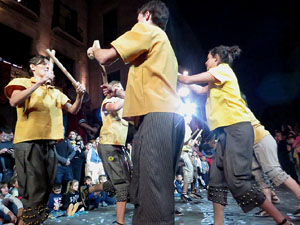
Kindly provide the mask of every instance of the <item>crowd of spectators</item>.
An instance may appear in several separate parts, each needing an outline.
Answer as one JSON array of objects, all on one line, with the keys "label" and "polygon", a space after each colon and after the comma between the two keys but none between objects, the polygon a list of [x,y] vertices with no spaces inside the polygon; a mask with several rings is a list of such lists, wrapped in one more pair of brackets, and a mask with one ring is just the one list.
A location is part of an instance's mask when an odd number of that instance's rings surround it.
[{"label": "crowd of spectators", "polygon": [[[70,131],[66,136],[64,140],[56,144],[56,154],[58,161],[55,183],[52,188],[52,192],[49,197],[48,207],[50,211],[50,218],[55,218],[61,216],[71,216],[75,214],[86,213],[84,211],[116,204],[116,200],[106,192],[100,192],[90,193],[87,199],[82,198],[81,192],[88,187],[101,182],[105,182],[107,178],[104,171],[101,159],[98,154],[97,147],[100,138],[91,139],[85,143],[82,137],[75,131]],[[0,218],[0,224],[9,223],[16,223],[22,207],[21,197],[18,192],[18,184],[14,161],[13,132],[7,128],[1,128],[0,133]],[[187,143],[188,148],[187,154],[193,165],[193,177],[188,189],[189,191],[187,199],[182,197],[184,182],[184,171],[185,165],[184,161],[180,161],[174,183],[174,193],[175,197],[180,197],[185,202],[193,201],[193,199],[202,198],[201,192],[206,189],[209,182],[209,176],[211,161],[216,148],[217,138],[212,134],[192,142]],[[283,169],[300,184],[300,133],[296,126],[283,126],[282,128],[274,131],[273,133],[278,145],[278,158]],[[124,151],[131,152],[131,146],[129,143]]]}]

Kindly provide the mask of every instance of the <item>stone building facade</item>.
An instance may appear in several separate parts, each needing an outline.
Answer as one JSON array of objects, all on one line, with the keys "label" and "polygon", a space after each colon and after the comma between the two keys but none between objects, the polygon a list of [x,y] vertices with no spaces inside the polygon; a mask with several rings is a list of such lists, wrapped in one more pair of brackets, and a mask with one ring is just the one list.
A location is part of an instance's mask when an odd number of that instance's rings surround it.
[{"label": "stone building facade", "polygon": [[[109,43],[120,35],[129,30],[137,22],[137,8],[143,4],[146,0],[0,0],[0,27],[1,31],[0,54],[0,64],[8,62],[11,67],[17,66],[22,71],[27,63],[29,58],[34,55],[39,54],[45,55],[45,49],[55,49],[57,57],[65,66],[75,79],[85,84],[87,89],[90,108],[94,109],[99,107],[103,98],[100,88],[102,81],[99,67],[96,62],[88,59],[86,55],[86,50],[92,45],[94,40],[99,40],[103,48],[109,47]],[[128,67],[129,66],[120,61],[106,68],[109,80],[116,79],[121,81],[124,87],[126,86]],[[55,67],[56,84],[68,92],[72,85],[61,72]],[[9,80],[6,76],[5,82],[1,83],[1,92]],[[3,106],[0,115],[6,112]],[[19,70],[14,67],[11,71]]]}]

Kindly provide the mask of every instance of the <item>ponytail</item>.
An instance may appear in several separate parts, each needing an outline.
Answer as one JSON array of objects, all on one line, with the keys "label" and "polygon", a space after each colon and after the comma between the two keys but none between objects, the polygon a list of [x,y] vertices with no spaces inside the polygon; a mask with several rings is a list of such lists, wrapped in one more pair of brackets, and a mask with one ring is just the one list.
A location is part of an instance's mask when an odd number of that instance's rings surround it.
[{"label": "ponytail", "polygon": [[217,54],[220,58],[219,64],[220,63],[226,63],[230,65],[232,65],[233,61],[241,54],[241,48],[240,50],[239,46],[231,46],[231,47],[220,45],[222,46],[215,47],[209,51],[214,58]]}]

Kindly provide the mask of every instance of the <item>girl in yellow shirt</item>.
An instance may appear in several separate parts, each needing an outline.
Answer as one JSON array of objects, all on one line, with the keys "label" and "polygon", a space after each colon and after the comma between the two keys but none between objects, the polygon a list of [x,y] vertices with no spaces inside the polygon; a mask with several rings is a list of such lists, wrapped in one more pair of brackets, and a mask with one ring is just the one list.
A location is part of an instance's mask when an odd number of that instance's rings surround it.
[{"label": "girl in yellow shirt", "polygon": [[229,189],[235,199],[244,212],[247,212],[258,206],[268,212],[278,224],[291,224],[265,197],[261,191],[253,184],[253,179],[251,175],[251,168],[253,152],[254,134],[246,108],[245,102],[241,98],[238,82],[234,72],[230,67],[235,58],[239,55],[241,51],[238,46],[226,47],[228,46],[218,46],[209,51],[208,57],[206,63],[207,71],[202,73],[191,76],[187,76],[179,75],[178,81],[187,84],[207,84],[205,87],[194,85],[190,87],[199,94],[207,94],[206,112],[209,128],[218,134],[219,141],[216,150],[216,154],[212,162],[208,195],[208,199],[213,201],[214,213],[214,224],[219,225],[224,224],[224,209],[227,204],[227,193]]}]

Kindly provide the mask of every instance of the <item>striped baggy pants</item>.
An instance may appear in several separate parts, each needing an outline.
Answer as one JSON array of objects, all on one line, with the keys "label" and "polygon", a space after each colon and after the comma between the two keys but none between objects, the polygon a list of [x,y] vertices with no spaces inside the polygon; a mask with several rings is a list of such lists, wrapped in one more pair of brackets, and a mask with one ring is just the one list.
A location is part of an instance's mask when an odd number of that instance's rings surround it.
[{"label": "striped baggy pants", "polygon": [[174,184],[175,172],[180,156],[183,143],[185,129],[183,116],[173,113],[158,112],[156,113],[150,113],[144,116],[134,137],[133,144],[133,155],[132,153],[133,169],[132,180],[130,190],[130,200],[135,206],[133,221],[132,225],[174,225]]}]

